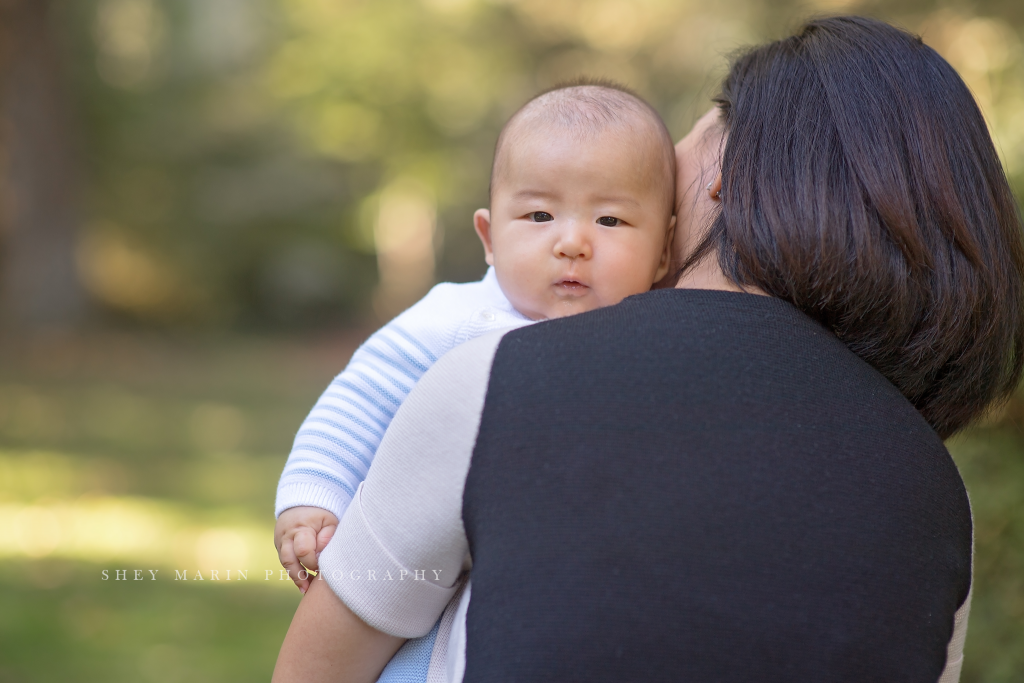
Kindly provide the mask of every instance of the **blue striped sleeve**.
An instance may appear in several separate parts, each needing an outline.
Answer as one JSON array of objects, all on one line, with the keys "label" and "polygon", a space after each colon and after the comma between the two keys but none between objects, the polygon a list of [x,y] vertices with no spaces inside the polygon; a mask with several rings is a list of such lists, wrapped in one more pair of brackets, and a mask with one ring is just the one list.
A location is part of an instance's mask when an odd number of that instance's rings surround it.
[{"label": "blue striped sleeve", "polygon": [[302,505],[315,505],[329,510],[340,518],[358,486],[364,479],[388,424],[417,381],[445,349],[433,349],[399,324],[400,318],[386,326],[369,338],[353,356],[345,370],[338,375],[321,396],[299,430],[279,483],[276,506],[277,516],[286,508]]},{"label": "blue striped sleeve", "polygon": [[424,373],[443,355],[456,345],[495,329],[508,329],[532,322],[514,310],[502,292],[492,268],[481,281],[461,284],[443,283],[436,286],[422,299],[369,338],[355,353],[347,366],[324,391],[299,430],[280,480],[277,493],[276,514],[295,506],[314,506],[329,510],[340,518],[358,486],[365,478],[383,436],[395,414]]}]

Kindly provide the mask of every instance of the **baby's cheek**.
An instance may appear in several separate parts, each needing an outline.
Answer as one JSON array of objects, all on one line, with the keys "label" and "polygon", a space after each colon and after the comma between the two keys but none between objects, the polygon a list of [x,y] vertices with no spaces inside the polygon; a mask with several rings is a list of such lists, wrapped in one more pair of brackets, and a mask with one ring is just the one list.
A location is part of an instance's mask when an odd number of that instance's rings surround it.
[{"label": "baby's cheek", "polygon": [[653,283],[653,273],[658,269],[656,265],[652,266],[649,258],[645,253],[642,257],[626,258],[617,263],[608,280],[612,291],[619,301],[628,296],[649,291]]},{"label": "baby's cheek", "polygon": [[513,307],[524,315],[535,320],[550,317],[546,310],[547,304],[542,292],[538,292],[536,287],[531,287],[520,277],[512,278],[512,282],[508,288],[503,286],[503,290]]}]

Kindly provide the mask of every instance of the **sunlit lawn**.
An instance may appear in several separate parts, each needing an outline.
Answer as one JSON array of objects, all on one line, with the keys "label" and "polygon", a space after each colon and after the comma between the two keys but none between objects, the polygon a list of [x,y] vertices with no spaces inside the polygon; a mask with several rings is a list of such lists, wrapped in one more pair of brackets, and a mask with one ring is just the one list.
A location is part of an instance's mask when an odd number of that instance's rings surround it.
[{"label": "sunlit lawn", "polygon": [[[300,594],[279,576],[272,540],[274,490],[293,435],[308,408],[348,357],[359,339],[357,334],[301,343],[243,341],[195,343],[125,337],[79,340],[39,340],[30,345],[5,343],[0,363],[0,681],[208,681],[215,682],[268,680],[279,647]],[[188,571],[189,581],[176,580],[176,571]]]},{"label": "sunlit lawn", "polygon": [[[0,347],[0,681],[222,682],[268,680],[280,642],[300,596],[289,584],[265,573],[277,569],[272,541],[274,488],[294,432],[317,395],[344,363],[361,336],[356,334],[300,342],[231,339],[200,343],[128,336],[5,342]],[[971,492],[977,527],[976,587],[963,681],[1024,680],[1024,431],[1015,427],[1024,413],[1015,403],[997,426],[977,430],[950,444]],[[175,580],[176,571],[188,570],[189,581]]]},{"label": "sunlit lawn", "polygon": [[[268,680],[278,650],[299,595],[258,585],[196,585],[164,580],[153,582],[100,582],[98,564],[15,561],[0,563],[0,638],[3,642],[0,681],[178,681],[203,682]],[[55,571],[65,575],[56,587],[45,587],[29,578],[30,573]]]}]

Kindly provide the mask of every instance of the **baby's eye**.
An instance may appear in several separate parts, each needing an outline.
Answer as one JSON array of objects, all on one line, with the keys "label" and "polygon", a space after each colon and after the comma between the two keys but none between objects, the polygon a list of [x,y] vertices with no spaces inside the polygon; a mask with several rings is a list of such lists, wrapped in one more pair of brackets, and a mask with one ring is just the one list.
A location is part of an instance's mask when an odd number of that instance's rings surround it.
[{"label": "baby's eye", "polygon": [[528,214],[528,217],[535,222],[547,222],[553,220],[553,216],[547,212],[539,211]]},{"label": "baby's eye", "polygon": [[597,220],[598,224],[607,227],[615,227],[621,223],[620,219],[610,216],[604,216]]}]

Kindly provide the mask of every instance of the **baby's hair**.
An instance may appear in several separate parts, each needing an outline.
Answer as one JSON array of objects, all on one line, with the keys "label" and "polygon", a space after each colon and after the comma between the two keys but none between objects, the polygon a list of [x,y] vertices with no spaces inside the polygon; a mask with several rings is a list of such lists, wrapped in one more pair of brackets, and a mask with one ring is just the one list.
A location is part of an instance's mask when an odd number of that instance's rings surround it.
[{"label": "baby's hair", "polygon": [[529,117],[564,128],[574,140],[585,140],[612,126],[625,126],[649,137],[651,142],[658,147],[664,169],[664,176],[672,189],[670,201],[674,201],[675,154],[672,138],[660,115],[650,104],[628,87],[609,80],[581,77],[557,85],[540,93],[527,102],[509,118],[498,136],[491,173],[489,191],[493,193],[495,182],[506,156],[505,150],[511,138],[519,131],[519,122]]}]

